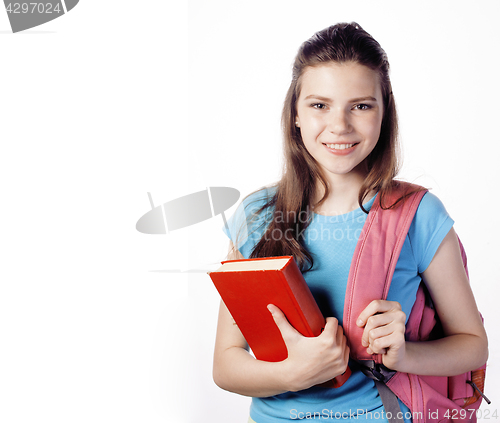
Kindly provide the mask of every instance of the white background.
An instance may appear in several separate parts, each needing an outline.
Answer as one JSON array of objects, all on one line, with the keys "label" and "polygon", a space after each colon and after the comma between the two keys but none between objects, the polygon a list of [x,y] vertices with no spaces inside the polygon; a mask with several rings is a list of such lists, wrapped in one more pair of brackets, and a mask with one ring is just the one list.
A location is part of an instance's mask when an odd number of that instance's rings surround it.
[{"label": "white background", "polygon": [[185,422],[232,423],[247,421],[249,399],[221,391],[211,381],[211,362],[219,298],[206,274],[168,272],[179,268],[208,269],[224,257],[226,246],[220,217],[163,236],[138,234],[135,221],[149,210],[148,190],[156,205],[213,186],[233,186],[244,195],[279,178],[281,161],[280,110],[290,78],[291,63],[299,45],[318,30],[340,21],[357,21],[380,42],[390,57],[394,93],[400,113],[404,160],[401,178],[428,186],[443,200],[467,249],[472,285],[491,340],[486,392],[496,402],[482,408],[495,411],[500,399],[498,308],[498,200],[498,64],[497,60],[499,3],[495,1],[285,1],[197,1],[182,2],[114,0],[102,1],[83,0],[66,16],[24,33],[11,34],[6,13],[0,12],[1,93],[0,98],[1,255],[0,278],[0,422]]}]

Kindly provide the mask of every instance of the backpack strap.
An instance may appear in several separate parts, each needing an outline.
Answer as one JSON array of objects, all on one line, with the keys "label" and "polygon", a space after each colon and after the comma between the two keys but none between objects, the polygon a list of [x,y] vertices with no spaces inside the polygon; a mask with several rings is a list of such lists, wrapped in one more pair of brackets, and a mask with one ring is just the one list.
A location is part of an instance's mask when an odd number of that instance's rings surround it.
[{"label": "backpack strap", "polygon": [[375,384],[377,388],[384,407],[387,419],[389,423],[405,423],[401,411],[398,400],[395,394],[388,388],[386,384],[378,381],[376,381]]},{"label": "backpack strap", "polygon": [[356,325],[356,321],[359,315],[374,299],[386,299],[397,262],[408,231],[416,211],[423,196],[428,191],[419,186],[403,182],[398,182],[388,199],[388,204],[392,204],[400,198],[405,197],[398,206],[393,209],[382,209],[380,205],[380,195],[376,198],[371,208],[357,244],[351,264],[347,285],[345,300],[343,320],[343,328],[349,344],[351,357],[357,360],[372,360],[376,363],[381,364],[381,355],[368,355],[365,348],[360,344],[363,330]]},{"label": "backpack strap", "polygon": [[366,375],[374,380],[390,423],[403,423],[397,398],[391,390],[384,384],[396,373],[382,365],[381,355],[369,355],[360,342],[364,330],[356,325],[357,316],[374,300],[387,298],[394,271],[404,242],[413,218],[422,198],[427,190],[419,186],[403,182],[399,182],[389,197],[389,204],[393,204],[400,198],[404,197],[401,204],[393,209],[382,209],[379,195],[374,201],[360,235],[351,264],[346,291],[343,321],[343,328],[349,344],[351,357],[361,362],[361,369]]}]

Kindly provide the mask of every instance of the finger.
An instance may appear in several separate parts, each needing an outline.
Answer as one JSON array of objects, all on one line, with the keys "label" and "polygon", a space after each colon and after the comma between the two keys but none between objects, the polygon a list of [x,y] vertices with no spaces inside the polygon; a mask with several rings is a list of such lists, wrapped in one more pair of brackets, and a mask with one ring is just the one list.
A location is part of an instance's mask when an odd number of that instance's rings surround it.
[{"label": "finger", "polygon": [[337,327],[336,337],[336,341],[337,345],[342,345],[343,348],[346,344],[347,346],[347,340],[344,334],[343,330],[344,329],[340,326]]},{"label": "finger", "polygon": [[375,339],[370,345],[368,349],[372,351],[372,353],[377,354],[385,354],[388,349],[395,347],[400,344],[400,338],[397,333],[390,333],[390,334]]},{"label": "finger", "polygon": [[399,302],[383,300],[374,300],[361,312],[356,322],[357,326],[362,327],[365,325],[369,317],[377,314],[378,313],[384,313],[393,310],[401,310],[401,306]]},{"label": "finger", "polygon": [[357,325],[361,327],[366,324],[368,319],[372,316],[392,311],[396,311],[401,310],[401,306],[399,302],[383,300],[374,300],[363,310],[359,316],[357,321]]},{"label": "finger", "polygon": [[384,336],[397,330],[401,330],[404,334],[406,317],[405,313],[400,310],[395,310],[375,315],[368,318],[364,329],[361,341],[363,346],[367,346],[374,338]]},{"label": "finger", "polygon": [[368,341],[362,344],[367,347],[367,352],[370,354],[385,354],[387,351],[386,347],[388,347],[386,337],[393,334],[390,330],[389,332],[385,326],[382,330],[376,330],[380,328],[371,330],[368,334]]},{"label": "finger", "polygon": [[373,338],[372,331],[378,327],[388,325],[392,321],[391,316],[387,313],[379,314],[369,317],[366,322],[364,328],[363,334],[361,340],[362,346],[367,347],[370,343]]},{"label": "finger", "polygon": [[381,351],[386,349],[390,347],[390,341],[389,337],[395,333],[386,327],[372,330],[370,333],[368,347],[370,349],[375,353],[382,353]]},{"label": "finger", "polygon": [[365,331],[367,333],[376,328],[385,326],[389,325],[393,323],[400,323],[404,324],[406,316],[404,312],[400,311],[391,311],[380,314],[377,314],[369,317],[366,322],[365,327]]},{"label": "finger", "polygon": [[347,345],[346,343],[344,353],[344,361],[346,364],[347,367],[349,360],[350,349]]},{"label": "finger", "polygon": [[382,349],[378,350],[375,348],[373,349],[369,347],[367,349],[367,353],[370,354],[380,354],[382,355],[387,353],[387,349]]},{"label": "finger", "polygon": [[373,353],[382,354],[386,353],[386,349],[392,348],[404,342],[405,327],[403,322],[392,322],[388,325],[376,328],[370,331],[369,336],[369,348]]},{"label": "finger", "polygon": [[270,304],[267,307],[271,313],[276,324],[282,335],[283,339],[286,343],[291,339],[297,335],[301,336],[299,332],[289,323],[286,317],[282,311],[274,305]]},{"label": "finger", "polygon": [[340,344],[342,349],[342,362],[345,366],[345,369],[347,369],[349,360],[350,349],[348,345],[347,344],[347,340],[345,336],[343,336],[343,338]]},{"label": "finger", "polygon": [[399,333],[404,336],[405,330],[405,321],[398,319],[394,319],[386,324],[382,324],[372,328],[367,331],[369,339],[374,339],[386,336],[392,333]]},{"label": "finger", "polygon": [[324,336],[331,336],[335,338],[336,338],[337,334],[340,330],[343,335],[343,332],[341,327],[340,327],[337,319],[333,317],[326,317],[326,322],[322,335],[325,334]]}]

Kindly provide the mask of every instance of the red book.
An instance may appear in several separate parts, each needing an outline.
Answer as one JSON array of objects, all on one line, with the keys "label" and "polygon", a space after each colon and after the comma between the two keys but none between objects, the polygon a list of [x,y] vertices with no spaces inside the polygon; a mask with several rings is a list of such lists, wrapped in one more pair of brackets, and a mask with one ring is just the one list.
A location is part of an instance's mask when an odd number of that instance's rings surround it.
[{"label": "red book", "polygon": [[[285,360],[288,355],[286,346],[270,312],[267,308],[267,304],[273,304],[280,308],[292,326],[304,336],[313,337],[320,335],[326,322],[309,288],[292,256],[275,257],[224,261],[219,269],[208,273],[221,297],[257,359],[265,361],[275,362]],[[321,386],[336,387],[341,386],[349,377],[350,373],[349,367],[345,373]]]}]

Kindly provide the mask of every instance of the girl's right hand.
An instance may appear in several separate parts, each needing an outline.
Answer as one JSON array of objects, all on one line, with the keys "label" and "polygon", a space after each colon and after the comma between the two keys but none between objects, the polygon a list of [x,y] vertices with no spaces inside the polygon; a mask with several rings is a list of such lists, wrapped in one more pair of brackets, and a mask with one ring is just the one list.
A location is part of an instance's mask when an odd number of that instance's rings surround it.
[{"label": "girl's right hand", "polygon": [[288,357],[283,363],[286,367],[286,376],[290,391],[299,391],[330,380],[344,373],[347,369],[349,357],[349,348],[341,326],[340,327],[336,318],[328,317],[323,331],[318,337],[306,337],[302,335],[294,328],[290,324],[281,310],[277,307],[271,304],[267,307],[272,314],[275,322],[280,331],[288,351]]}]

